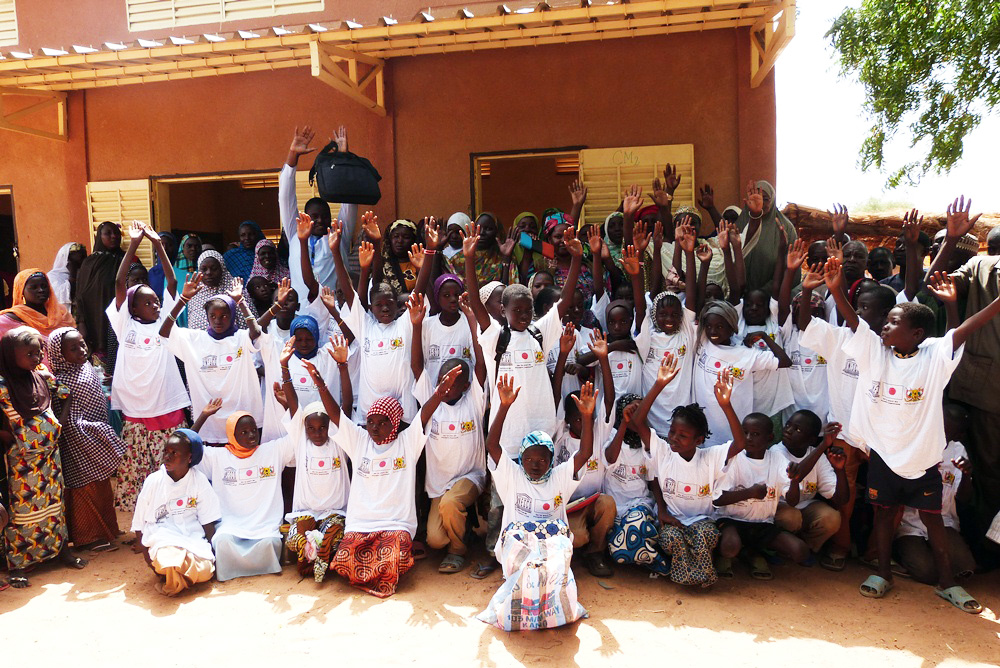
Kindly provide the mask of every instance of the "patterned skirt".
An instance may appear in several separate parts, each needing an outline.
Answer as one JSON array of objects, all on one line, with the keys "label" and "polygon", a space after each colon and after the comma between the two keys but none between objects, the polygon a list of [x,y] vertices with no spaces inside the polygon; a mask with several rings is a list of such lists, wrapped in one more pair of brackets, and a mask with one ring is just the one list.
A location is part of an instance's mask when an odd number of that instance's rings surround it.
[{"label": "patterned skirt", "polygon": [[111,541],[118,536],[118,526],[114,503],[114,493],[110,480],[104,480],[76,488],[66,488],[66,512],[69,528],[69,536],[75,546],[79,547],[101,540]]},{"label": "patterned skirt", "polygon": [[344,533],[330,566],[333,570],[348,580],[349,584],[380,598],[387,598],[396,592],[399,578],[412,568],[414,560],[411,550],[412,540],[408,531],[398,531],[356,532]]},{"label": "patterned skirt", "polygon": [[[128,446],[123,455],[117,471],[117,484],[115,496],[115,507],[122,511],[133,513],[138,495],[146,478],[161,466],[165,442],[176,428],[157,430],[150,429],[143,424],[132,420],[126,420],[122,432],[122,438]],[[177,426],[183,426],[183,422]]]},{"label": "patterned skirt", "polygon": [[334,513],[318,522],[310,515],[296,517],[290,524],[285,545],[298,556],[298,568],[300,575],[304,577],[312,574],[316,582],[322,582],[332,557],[335,553],[344,535],[345,517]]},{"label": "patterned skirt", "polygon": [[659,533],[655,519],[650,510],[642,505],[631,509],[616,521],[609,534],[608,546],[612,559],[618,564],[635,564],[644,566],[654,572],[666,576],[670,571],[670,563],[661,552],[657,539]]},{"label": "patterned skirt", "polygon": [[682,528],[666,525],[661,528],[658,539],[661,548],[671,556],[670,579],[676,583],[686,585],[699,585],[706,588],[711,585],[718,579],[713,562],[713,552],[722,534],[712,519],[704,519]]}]

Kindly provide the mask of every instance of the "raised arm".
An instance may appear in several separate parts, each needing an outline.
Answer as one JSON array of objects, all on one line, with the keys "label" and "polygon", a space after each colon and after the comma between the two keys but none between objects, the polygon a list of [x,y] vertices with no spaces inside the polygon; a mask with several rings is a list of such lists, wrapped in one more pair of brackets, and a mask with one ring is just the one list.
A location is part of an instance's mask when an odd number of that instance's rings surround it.
[{"label": "raised arm", "polygon": [[688,266],[685,275],[685,308],[690,311],[698,313],[705,300],[705,293],[707,286],[707,279],[714,252],[708,244],[703,244],[696,247],[697,266]]},{"label": "raised arm", "polygon": [[419,379],[424,370],[424,358],[422,346],[422,326],[425,315],[425,300],[423,294],[414,290],[407,301],[407,307],[412,327],[411,354],[410,364],[412,373],[415,379]]},{"label": "raised arm", "polygon": [[698,191],[697,200],[697,204],[708,213],[711,220],[717,228],[720,222],[723,219],[715,204],[714,197],[714,189],[707,183]]},{"label": "raised arm", "polygon": [[262,314],[258,317],[258,325],[262,331],[266,331],[279,310],[285,306],[290,295],[291,289],[291,283],[290,278],[286,277],[280,281],[274,294],[274,303]]},{"label": "raised arm", "polygon": [[591,226],[587,231],[588,245],[591,251],[592,261],[592,272],[594,283],[594,300],[598,302],[604,293],[604,268],[602,256],[602,251],[604,247],[598,226]]},{"label": "raised arm", "polygon": [[332,423],[339,428],[341,417],[341,410],[340,406],[331,394],[321,374],[312,362],[306,359],[302,359],[303,366],[307,371],[316,386],[325,410]]},{"label": "raised arm", "polygon": [[609,356],[608,344],[605,335],[598,330],[594,330],[591,336],[590,349],[597,359],[600,366],[605,394],[604,402],[607,415],[611,415],[614,408],[616,395],[608,354]]},{"label": "raised arm", "polygon": [[[319,292],[319,286],[313,271],[308,242],[312,232],[313,221],[306,213],[299,212],[296,219],[296,242],[300,247],[300,270],[303,282],[307,289],[305,304],[313,303]],[[331,244],[336,264],[339,257],[339,247]],[[331,232],[334,226],[338,227],[337,239],[339,244],[339,223],[332,223]]]},{"label": "raised arm", "polygon": [[511,406],[517,398],[521,387],[515,388],[513,378],[504,373],[498,380],[497,387],[500,404],[496,408],[496,414],[489,429],[486,440],[486,448],[488,454],[497,465],[503,455],[503,451],[500,445],[504,421]]},{"label": "raised arm", "polygon": [[938,272],[929,276],[928,285],[929,290],[937,299],[943,303],[946,311],[946,317],[947,321],[946,325],[948,330],[957,329],[960,323],[960,318],[957,305],[958,297],[957,288],[951,276],[942,272]]},{"label": "raised arm", "polygon": [[954,350],[958,350],[968,339],[972,334],[983,327],[1000,312],[1000,296],[985,307],[976,313],[968,317],[954,330],[953,337]]},{"label": "raised arm", "polygon": [[783,348],[773,339],[765,333],[760,331],[748,334],[744,340],[744,345],[750,347],[758,341],[762,342],[778,360],[779,364],[779,368],[787,368],[793,365],[791,360]]},{"label": "raised arm", "polygon": [[640,327],[646,316],[646,301],[642,283],[640,256],[635,246],[630,245],[623,249],[622,257],[622,261],[625,272],[629,275],[632,288],[635,313],[634,330],[636,330]]},{"label": "raised arm", "polygon": [[192,426],[192,430],[196,432],[200,432],[200,430],[208,419],[215,414],[221,409],[223,402],[222,398],[213,398],[207,403],[198,417]]},{"label": "raised arm", "polygon": [[802,281],[801,302],[797,318],[797,326],[800,331],[804,331],[810,324],[812,317],[812,310],[808,305],[810,304],[813,291],[824,283],[824,264],[818,263],[811,267],[807,264],[803,265],[805,268],[802,274]]},{"label": "raised arm", "polygon": [[971,232],[982,214],[976,214],[970,217],[972,199],[966,200],[963,195],[947,207],[946,237],[938,253],[933,259],[927,275],[940,271],[945,271],[959,240],[966,234]]},{"label": "raised arm", "polygon": [[714,389],[716,399],[726,416],[733,438],[726,457],[726,464],[740,452],[745,449],[746,441],[742,425],[731,404],[731,396],[733,388],[733,381],[729,369],[725,368],[719,373]]},{"label": "raised arm", "polygon": [[834,297],[837,308],[845,324],[849,326],[852,331],[856,331],[859,321],[859,317],[851,305],[843,289],[843,275],[841,269],[841,262],[836,257],[832,257],[825,263],[824,278],[830,293]]},{"label": "raised arm", "polygon": [[116,300],[116,309],[120,309],[126,298],[127,290],[127,278],[130,266],[135,259],[138,247],[144,235],[147,228],[141,221],[136,220],[132,222],[128,230],[129,238],[129,243],[124,257],[120,263],[117,270],[115,282]]},{"label": "raised arm", "polygon": [[422,428],[426,429],[431,417],[445,397],[454,385],[462,371],[462,367],[456,366],[447,372],[438,385],[430,399],[422,406],[420,415]]},{"label": "raised arm", "polygon": [[587,198],[587,187],[578,179],[572,182],[569,187],[569,191],[571,198],[571,203],[570,216],[577,227],[580,227],[582,210]]},{"label": "raised arm", "polygon": [[429,247],[425,249],[422,244],[413,244],[409,254],[410,260],[413,265],[418,267],[418,272],[414,288],[412,292],[415,293],[425,294],[429,283],[433,273],[434,261],[437,251]]},{"label": "raised arm", "polygon": [[[807,255],[807,245],[803,239],[799,238],[794,241],[788,250],[785,260],[786,269],[783,273],[778,294],[778,323],[784,323],[791,311],[791,296],[792,284],[795,274],[802,266]],[[780,260],[777,264],[781,264]]]},{"label": "raised arm", "polygon": [[556,409],[558,410],[562,395],[561,390],[565,373],[565,368],[569,354],[575,348],[576,342],[576,333],[573,323],[567,323],[564,328],[559,340],[559,353],[551,382],[554,401]]},{"label": "raised arm", "polygon": [[227,291],[227,295],[235,302],[239,311],[243,316],[247,324],[248,333],[251,341],[256,342],[261,334],[261,330],[256,319],[250,311],[245,301],[242,283],[237,280],[232,290]]},{"label": "raised arm", "polygon": [[459,298],[459,304],[464,314],[471,333],[472,346],[475,359],[474,369],[477,381],[482,388],[487,381],[487,369],[482,349],[479,343],[478,324],[476,317],[472,309],[468,292],[464,292]]},{"label": "raised arm", "polygon": [[341,402],[342,410],[349,419],[351,418],[353,402],[353,391],[348,364],[349,351],[347,339],[340,334],[330,338],[331,347],[327,350],[337,365],[340,379],[341,389]]},{"label": "raised arm", "polygon": [[475,316],[481,331],[485,331],[490,325],[491,318],[480,298],[478,277],[475,270],[475,254],[480,232],[479,226],[474,223],[470,223],[461,232],[463,240],[462,244],[463,249],[466,289],[470,306]]},{"label": "raised arm", "polygon": [[557,309],[560,319],[564,317],[571,307],[579,278],[582,264],[583,248],[581,241],[577,238],[573,226],[568,226],[564,233],[564,244],[571,256],[571,261],[568,275],[561,291],[560,300],[557,305]]},{"label": "raised arm", "polygon": [[288,364],[294,352],[295,342],[294,333],[286,342],[279,357],[280,370],[281,374],[281,386],[284,398],[284,405],[289,414],[294,416],[298,409],[298,398],[290,376],[290,372]]},{"label": "raised arm", "polygon": [[903,215],[902,228],[906,257],[906,265],[904,279],[904,292],[907,300],[913,300],[925,284],[925,277],[922,259],[918,250],[920,232],[923,218],[915,208]]},{"label": "raised arm", "polygon": [[173,307],[170,314],[164,320],[158,333],[162,338],[169,338],[172,329],[175,323],[177,318],[183,310],[190,299],[199,291],[202,277],[200,271],[189,275],[179,298]]},{"label": "raised arm", "polygon": [[579,471],[593,455],[594,441],[593,421],[598,391],[594,388],[593,383],[587,381],[581,388],[579,397],[572,395],[573,400],[576,404],[581,414],[581,446],[574,456],[574,472]]},{"label": "raised arm", "polygon": [[668,351],[661,360],[657,373],[657,377],[650,389],[639,404],[631,420],[633,429],[639,433],[645,445],[649,447],[650,432],[647,421],[649,411],[664,388],[675,378],[679,371],[677,358]]}]

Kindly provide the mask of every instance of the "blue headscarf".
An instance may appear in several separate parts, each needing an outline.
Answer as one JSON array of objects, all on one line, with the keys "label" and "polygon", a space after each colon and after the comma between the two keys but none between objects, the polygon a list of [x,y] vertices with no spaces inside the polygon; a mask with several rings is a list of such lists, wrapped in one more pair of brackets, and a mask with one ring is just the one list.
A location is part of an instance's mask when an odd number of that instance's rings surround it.
[{"label": "blue headscarf", "polygon": [[298,315],[293,320],[289,328],[290,334],[294,336],[296,330],[301,329],[305,329],[313,335],[316,345],[312,351],[305,354],[300,354],[297,350],[294,354],[301,359],[311,359],[316,356],[320,347],[318,322],[315,318],[309,315]]},{"label": "blue headscarf", "polygon": [[219,294],[205,302],[206,321],[208,321],[207,312],[212,302],[217,300],[221,301],[227,305],[230,311],[231,319],[229,328],[221,333],[216,333],[209,322],[207,322],[207,332],[213,339],[220,340],[235,334],[238,328],[237,315],[237,310],[235,302],[226,294]]},{"label": "blue headscarf", "polygon": [[[550,455],[554,457],[554,444],[550,436],[544,431],[537,430],[531,432],[523,438],[519,451],[519,457],[523,457],[524,452],[529,448],[535,446],[543,446],[549,450]],[[552,471],[552,466],[550,465],[549,469],[540,477],[536,480],[529,477],[528,480],[534,484],[541,484],[547,481],[551,475]]]},{"label": "blue headscarf", "polygon": [[187,439],[190,444],[191,459],[190,466],[195,466],[203,459],[204,447],[203,440],[199,434],[191,429],[183,428],[175,429],[175,434],[181,434]]}]

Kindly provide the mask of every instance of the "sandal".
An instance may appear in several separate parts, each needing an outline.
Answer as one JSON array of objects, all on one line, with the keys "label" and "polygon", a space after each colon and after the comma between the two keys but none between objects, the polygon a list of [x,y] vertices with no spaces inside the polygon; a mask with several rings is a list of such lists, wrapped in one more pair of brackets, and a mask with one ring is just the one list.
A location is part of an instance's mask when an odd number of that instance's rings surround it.
[{"label": "sandal", "polygon": [[871,575],[860,585],[859,590],[862,595],[869,598],[882,598],[891,591],[894,585],[892,581],[888,581],[878,575]]},{"label": "sandal", "polygon": [[[896,561],[895,559],[891,559],[890,564],[890,571],[893,575],[905,578],[909,578],[911,577],[907,569]],[[879,567],[879,561],[877,557],[876,558],[868,559],[862,558],[860,561],[867,566],[877,571]]]},{"label": "sandal", "polygon": [[478,563],[470,575],[473,579],[485,579],[496,570],[499,564],[495,561],[484,561]]},{"label": "sandal", "polygon": [[414,560],[419,561],[424,559],[428,556],[427,553],[427,549],[424,543],[420,541],[413,541],[411,548],[411,553],[414,558]]},{"label": "sandal", "polygon": [[439,566],[438,573],[451,574],[459,572],[465,567],[465,560],[464,556],[450,553],[444,557]]},{"label": "sandal", "polygon": [[821,567],[827,570],[835,572],[840,572],[844,570],[846,566],[846,556],[839,555],[835,555],[827,553],[821,556],[819,562]]},{"label": "sandal", "polygon": [[613,576],[613,572],[610,566],[605,559],[603,551],[589,552],[583,555],[583,560],[588,571],[593,577],[609,577]]},{"label": "sandal", "polygon": [[106,540],[104,541],[99,541],[86,547],[89,551],[97,553],[118,551],[119,547]]},{"label": "sandal", "polygon": [[27,577],[22,574],[16,574],[16,575],[12,573],[9,577],[8,581],[10,586],[16,589],[21,589],[29,587],[30,583]]},{"label": "sandal", "polygon": [[724,579],[732,579],[733,575],[732,562],[731,558],[718,556],[715,561],[714,566],[717,576]]},{"label": "sandal", "polygon": [[84,568],[88,565],[89,561],[71,553],[66,553],[60,557],[61,562],[66,566],[79,570]]},{"label": "sandal", "polygon": [[773,580],[773,574],[770,569],[768,562],[763,556],[755,556],[750,563],[750,573],[753,578],[758,580],[767,581]]},{"label": "sandal", "polygon": [[980,614],[983,610],[983,606],[961,586],[957,585],[944,589],[935,589],[935,593],[940,597],[964,612],[972,614]]}]

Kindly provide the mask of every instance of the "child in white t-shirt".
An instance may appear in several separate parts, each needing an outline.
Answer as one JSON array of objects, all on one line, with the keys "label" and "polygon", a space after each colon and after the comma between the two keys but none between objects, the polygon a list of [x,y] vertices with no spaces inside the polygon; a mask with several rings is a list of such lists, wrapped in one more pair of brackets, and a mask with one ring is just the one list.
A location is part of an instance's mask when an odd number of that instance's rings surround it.
[{"label": "child in white t-shirt", "polygon": [[[762,290],[749,290],[736,308],[740,318],[737,340],[745,342],[750,335],[755,335],[752,345],[758,350],[766,352],[768,348],[765,338],[773,341],[788,354],[787,342],[784,338],[779,318],[779,302]],[[793,397],[786,369],[753,371],[754,402],[752,410],[770,415],[776,415],[793,403]]]},{"label": "child in white t-shirt", "polygon": [[214,556],[210,542],[215,532],[215,524],[221,517],[220,501],[205,476],[193,467],[200,463],[204,452],[203,441],[194,430],[178,429],[165,442],[161,467],[146,478],[139,494],[132,520],[132,528],[147,564],[164,579],[156,585],[158,591],[167,596],[174,596],[196,583],[209,581],[214,571]]},{"label": "child in white t-shirt", "polygon": [[[174,326],[177,317],[190,299],[198,292],[201,279],[200,273],[196,273],[186,282],[180,298],[159,330],[160,336],[166,339],[168,350],[184,363],[194,412],[201,413],[212,398],[222,397],[224,413],[230,414],[236,411],[247,411],[260,427],[263,410],[263,404],[259,378],[254,363],[254,354],[260,350],[256,343],[261,333],[257,323],[245,303],[241,284],[237,283],[230,293],[209,299],[204,305],[208,322],[208,330],[193,330]],[[225,421],[212,414],[201,432],[202,437],[210,443],[224,443],[226,439]],[[236,329],[236,314],[238,308],[247,322],[247,329]]]},{"label": "child in white t-shirt", "polygon": [[[941,514],[942,482],[939,467],[945,442],[941,396],[962,355],[967,338],[1000,313],[999,298],[939,338],[927,338],[935,323],[934,313],[922,304],[904,303],[891,309],[880,337],[852,310],[843,290],[839,262],[834,258],[827,262],[824,278],[846,323],[855,333],[844,349],[858,361],[859,387],[852,406],[851,435],[869,448],[868,500],[875,506],[874,535],[878,553],[878,574],[870,576],[861,586],[862,595],[880,599],[892,588],[891,556],[895,517],[902,505],[917,509],[936,555],[938,595],[965,612],[979,614],[983,607],[955,582],[947,550],[947,539]],[[947,303],[957,301],[957,293],[949,276],[932,276],[932,290]]]},{"label": "child in white t-shirt", "polygon": [[585,384],[576,402],[583,419],[580,448],[571,460],[553,467],[554,445],[549,435],[540,431],[533,431],[524,436],[519,447],[520,466],[501,447],[501,433],[509,423],[507,416],[520,391],[512,378],[504,374],[497,384],[498,402],[494,405],[495,415],[487,437],[486,448],[495,466],[494,479],[504,508],[503,531],[495,548],[502,564],[505,581],[478,618],[505,630],[527,630],[558,627],[570,623],[588,614],[576,601],[576,584],[570,565],[573,550],[566,510],[567,503],[578,483],[577,473],[591,457],[593,450],[593,417],[596,399],[592,383]]},{"label": "child in white t-shirt", "polygon": [[[972,473],[966,450],[962,443],[970,417],[968,411],[962,405],[950,403],[944,406],[944,423],[947,445],[944,449],[942,463],[939,468],[943,484],[941,516],[945,527],[952,570],[957,578],[972,576],[976,566],[975,559],[961,534],[956,502],[969,503],[972,495]],[[937,580],[933,552],[929,543],[927,529],[921,520],[918,511],[905,507],[894,541],[894,549],[901,563],[914,580],[927,584],[934,584]]]},{"label": "child in white t-shirt", "polygon": [[122,412],[124,419],[121,437],[129,445],[117,469],[115,496],[115,506],[124,511],[132,511],[144,480],[160,466],[165,442],[175,428],[185,423],[184,408],[192,405],[173,355],[168,350],[158,331],[177,299],[177,282],[172,271],[164,272],[166,281],[162,303],[150,287],[141,284],[126,289],[127,273],[143,236],[148,236],[164,267],[172,266],[159,237],[138,220],[130,229],[130,244],[116,277],[116,296],[105,312],[119,342],[111,390],[111,407]]}]

